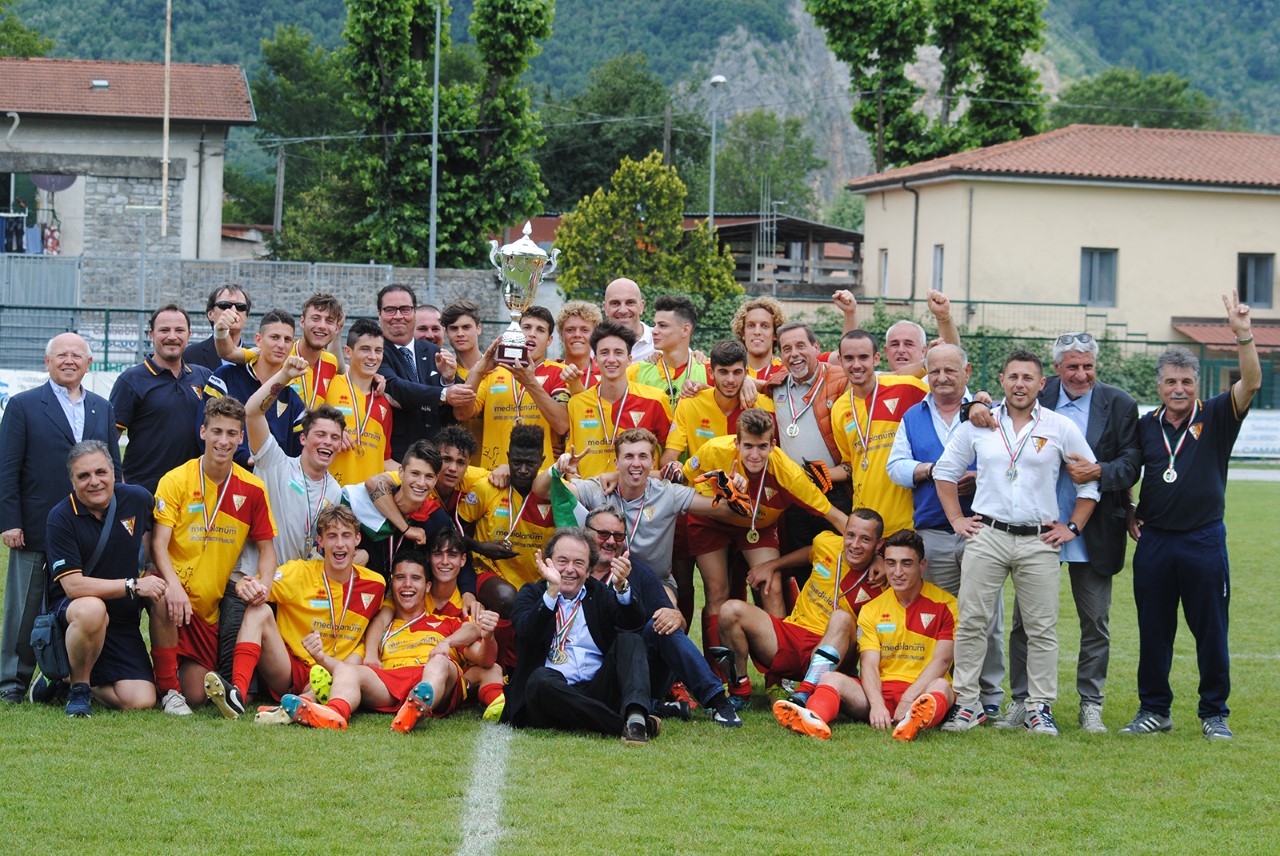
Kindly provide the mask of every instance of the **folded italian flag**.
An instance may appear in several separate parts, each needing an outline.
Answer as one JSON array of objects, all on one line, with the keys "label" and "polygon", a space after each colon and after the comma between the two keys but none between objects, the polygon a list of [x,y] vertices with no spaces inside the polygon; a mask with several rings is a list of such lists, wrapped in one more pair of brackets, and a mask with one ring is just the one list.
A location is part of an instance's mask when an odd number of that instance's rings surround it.
[{"label": "folded italian flag", "polygon": [[563,478],[554,470],[551,481],[551,496],[554,520],[557,528],[566,527],[579,527],[585,524],[588,509],[580,503],[575,495],[566,487]]},{"label": "folded italian flag", "polygon": [[373,540],[383,540],[395,534],[387,520],[377,508],[371,499],[364,485],[360,483],[342,487],[342,502],[351,508],[358,520],[363,531]]}]

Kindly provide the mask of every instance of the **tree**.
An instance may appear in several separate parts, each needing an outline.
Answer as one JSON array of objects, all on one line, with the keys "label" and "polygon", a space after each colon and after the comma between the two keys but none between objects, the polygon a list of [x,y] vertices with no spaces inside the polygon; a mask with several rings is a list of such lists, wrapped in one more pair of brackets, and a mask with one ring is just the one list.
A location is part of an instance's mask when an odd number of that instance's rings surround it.
[{"label": "tree", "polygon": [[1093,77],[1074,82],[1061,91],[1058,102],[1049,110],[1049,125],[1055,128],[1077,123],[1101,125],[1131,125],[1135,123],[1143,127],[1187,129],[1224,129],[1236,126],[1219,115],[1217,102],[1191,86],[1188,80],[1172,72],[1145,75],[1134,68],[1113,68]]},{"label": "tree", "polygon": [[[541,141],[528,93],[519,82],[541,39],[549,37],[553,0],[476,0],[471,29],[483,75],[477,82],[456,81],[441,86],[439,108],[441,129],[437,236],[439,264],[464,268],[482,261],[485,236],[538,211],[544,191],[532,153]],[[428,256],[433,47],[435,6],[416,0],[351,0],[346,32],[351,88],[348,98],[366,138],[344,160],[344,171],[364,194],[363,217],[346,224],[356,237],[346,255],[397,264],[424,265]],[[441,49],[448,45],[448,3],[444,4]],[[310,219],[326,217],[323,210],[312,210]]]},{"label": "tree", "polygon": [[[857,125],[871,135],[877,170],[1017,138],[1038,131],[1043,110],[1037,74],[1025,64],[1027,54],[1042,46],[1041,0],[858,0],[805,0],[805,5],[825,31],[828,44],[837,57],[849,65],[855,101],[852,117]],[[905,66],[916,61],[919,48],[938,46],[942,65],[941,112],[931,119],[917,109],[925,90],[907,78]]]},{"label": "tree", "polygon": [[865,197],[848,191],[844,189],[839,189],[834,197],[823,211],[822,222],[852,230],[862,230],[864,225],[865,211]]},{"label": "tree", "polygon": [[722,211],[756,211],[760,209],[762,180],[768,178],[770,197],[785,203],[785,210],[803,215],[813,215],[815,207],[815,191],[809,180],[813,172],[826,166],[826,162],[814,155],[815,142],[805,131],[805,122],[799,118],[781,119],[770,110],[758,109],[732,117],[724,128],[723,145],[717,153],[717,207]]},{"label": "tree", "polygon": [[638,282],[650,308],[658,294],[675,291],[689,295],[701,314],[724,298],[743,293],[733,276],[734,260],[727,247],[721,246],[704,221],[686,232],[682,219],[688,191],[673,167],[664,166],[657,151],[640,161],[624,158],[607,189],[599,188],[563,219],[556,242],[563,254],[558,283],[567,298],[599,300],[607,283],[623,275]]},{"label": "tree", "polygon": [[44,57],[54,46],[53,40],[42,36],[39,32],[23,25],[13,13],[6,11],[4,4],[0,2],[0,57]]},{"label": "tree", "polygon": [[[650,152],[663,149],[664,111],[673,106],[673,98],[659,77],[650,71],[644,53],[618,55],[590,71],[586,88],[564,100],[549,100],[542,111],[546,141],[537,155],[548,192],[547,208],[554,211],[571,210],[582,198],[607,182],[624,157],[642,158]],[[707,125],[700,117],[672,110],[671,161],[683,175],[705,160],[708,152]]]}]

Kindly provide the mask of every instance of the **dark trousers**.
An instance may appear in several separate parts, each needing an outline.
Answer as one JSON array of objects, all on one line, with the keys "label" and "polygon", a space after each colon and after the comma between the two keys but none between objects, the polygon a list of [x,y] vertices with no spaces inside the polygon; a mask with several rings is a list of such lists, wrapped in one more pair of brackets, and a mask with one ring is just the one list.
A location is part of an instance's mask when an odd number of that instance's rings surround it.
[{"label": "dark trousers", "polygon": [[235,592],[235,582],[229,579],[219,606],[219,639],[218,672],[228,683],[232,683],[234,652],[239,631],[247,606]]},{"label": "dark trousers", "polygon": [[1178,606],[1180,601],[1186,621],[1195,639],[1199,672],[1199,717],[1227,716],[1230,687],[1228,637],[1228,610],[1230,594],[1229,569],[1225,538],[1225,525],[1219,524],[1199,530],[1180,532],[1144,527],[1133,559],[1134,589],[1140,637],[1140,651],[1137,681],[1141,708],[1166,716],[1170,715],[1173,695],[1169,680],[1178,621]]},{"label": "dark trousers", "polygon": [[526,709],[528,722],[532,727],[592,731],[609,736],[621,736],[627,711],[632,708],[646,713],[650,708],[648,663],[643,642],[638,634],[620,631],[614,644],[605,654],[599,671],[589,680],[570,685],[560,672],[545,666],[535,669],[529,677],[526,689]]},{"label": "dark trousers", "polygon": [[[783,518],[785,529],[782,553],[786,553],[812,544],[818,534],[835,530],[831,523],[823,517],[814,515],[799,505],[791,504],[784,512]],[[852,512],[852,495],[847,482],[834,485],[831,491],[826,494],[828,501],[835,507],[847,514]],[[797,584],[802,586],[809,576],[809,566],[794,571]]]},{"label": "dark trousers", "polygon": [[724,690],[724,685],[714,675],[701,651],[682,630],[666,635],[658,634],[651,619],[645,626],[642,635],[647,653],[651,680],[651,697],[656,700],[663,700],[676,679],[683,682],[693,697],[705,706],[714,696]]}]

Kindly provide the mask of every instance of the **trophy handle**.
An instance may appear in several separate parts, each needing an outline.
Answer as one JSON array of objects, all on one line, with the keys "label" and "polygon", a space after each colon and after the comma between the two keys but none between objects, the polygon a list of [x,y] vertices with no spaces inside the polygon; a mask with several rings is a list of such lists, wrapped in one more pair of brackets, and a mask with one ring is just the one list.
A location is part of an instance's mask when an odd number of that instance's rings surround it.
[{"label": "trophy handle", "polygon": [[491,245],[491,250],[488,257],[492,266],[501,272],[502,266],[498,258],[500,251],[500,246],[498,241],[492,239],[487,242]]},{"label": "trophy handle", "polygon": [[550,274],[556,270],[558,258],[561,249],[556,248],[551,251],[547,264],[542,271],[544,276]]}]

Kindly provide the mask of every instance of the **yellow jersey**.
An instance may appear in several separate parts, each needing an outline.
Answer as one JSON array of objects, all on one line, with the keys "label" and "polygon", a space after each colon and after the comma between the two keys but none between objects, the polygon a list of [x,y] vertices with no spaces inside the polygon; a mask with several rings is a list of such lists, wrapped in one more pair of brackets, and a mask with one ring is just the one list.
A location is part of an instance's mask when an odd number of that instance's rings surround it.
[{"label": "yellow jersey", "polygon": [[867,583],[866,572],[853,570],[843,558],[843,536],[829,532],[822,532],[816,538],[810,552],[812,569],[809,577],[799,594],[793,609],[784,622],[795,624],[820,635],[825,633],[833,608],[837,584],[840,592],[839,608],[856,618],[865,604],[870,604],[884,589]]},{"label": "yellow jersey", "polygon": [[[705,442],[716,437],[736,434],[738,418],[744,410],[737,401],[734,407],[727,415],[716,401],[714,388],[708,388],[689,398],[680,399],[675,408],[674,421],[665,445],[667,449],[680,451],[683,456],[696,454]],[[768,396],[762,393],[758,395],[754,406],[771,413],[775,412],[774,404]]]},{"label": "yellow jersey", "polygon": [[[763,474],[747,475],[739,464],[735,471],[746,476],[748,480],[746,493],[756,510],[754,528],[762,529],[775,525],[787,508],[798,504],[814,514],[824,517],[831,509],[831,504],[806,475],[778,446],[771,449]],[[736,436],[728,435],[707,440],[699,450],[698,454],[690,457],[683,468],[686,478],[691,484],[697,476],[716,470],[728,472],[737,458]],[[754,527],[749,516],[735,517],[732,524],[747,529]],[[712,488],[706,483],[694,486],[703,495],[714,496]]]},{"label": "yellow jersey", "polygon": [[[388,670],[424,665],[432,651],[438,644],[463,626],[464,621],[458,617],[425,612],[411,620],[393,619],[384,634],[380,643],[380,658],[383,669]],[[466,666],[459,649],[452,649],[450,657],[461,669]]]},{"label": "yellow jersey", "polygon": [[389,403],[383,395],[367,396],[352,384],[348,374],[334,377],[328,387],[325,402],[337,408],[345,417],[347,429],[359,434],[359,446],[336,454],[329,471],[340,485],[362,484],[369,477],[386,471],[385,462],[391,459],[390,437],[392,426],[392,411]]},{"label": "yellow jersey", "polygon": [[[457,511],[462,520],[475,523],[475,539],[483,541],[509,541],[518,555],[511,559],[498,561],[473,553],[477,574],[486,571],[496,573],[518,589],[528,582],[535,582],[542,578],[535,564],[535,552],[543,547],[556,528],[550,499],[532,494],[523,498],[514,488],[496,489],[486,480],[480,480],[462,498]],[[513,515],[517,522],[512,526]]]},{"label": "yellow jersey", "polygon": [[351,578],[346,585],[327,580],[322,559],[290,561],[281,566],[276,573],[269,600],[277,604],[276,621],[281,636],[289,650],[301,661],[314,665],[314,660],[302,645],[302,639],[313,631],[319,633],[326,651],[341,661],[353,655],[364,656],[365,630],[384,603],[385,583],[380,574],[360,566],[353,566]]},{"label": "yellow jersey", "polygon": [[914,682],[932,659],[938,642],[953,641],[958,618],[957,598],[925,581],[920,594],[909,607],[903,607],[892,590],[888,590],[866,605],[858,617],[858,652],[873,650],[880,653],[880,676],[883,681]]},{"label": "yellow jersey", "polygon": [[663,394],[643,384],[630,383],[624,396],[610,404],[599,397],[599,385],[570,397],[568,406],[570,425],[568,444],[579,454],[590,451],[578,464],[579,474],[585,479],[613,470],[615,461],[614,438],[622,431],[634,428],[645,428],[654,433],[660,446],[666,441],[673,417]]},{"label": "yellow jersey", "polygon": [[[507,462],[511,431],[518,424],[538,424],[544,428],[544,461],[554,461],[553,445],[557,437],[553,436],[550,426],[533,399],[507,368],[500,366],[486,376],[477,390],[475,408],[483,417],[483,443],[481,450],[480,466],[491,470]],[[553,399],[567,404],[569,397],[567,386],[560,376],[565,364],[554,361],[546,360],[534,371],[539,383]]]}]

